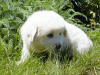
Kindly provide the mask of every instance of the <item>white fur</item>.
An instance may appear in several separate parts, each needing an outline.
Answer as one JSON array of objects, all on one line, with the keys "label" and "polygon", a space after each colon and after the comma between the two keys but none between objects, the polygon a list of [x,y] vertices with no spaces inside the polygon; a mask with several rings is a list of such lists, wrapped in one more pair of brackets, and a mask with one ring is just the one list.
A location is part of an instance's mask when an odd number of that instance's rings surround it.
[{"label": "white fur", "polygon": [[[86,52],[88,52],[89,48],[92,46],[92,42],[83,31],[79,28],[73,25],[66,22],[65,21],[61,16],[56,13],[52,11],[38,11],[34,13],[30,16],[29,17],[26,22],[25,22],[21,28],[21,34],[23,42],[23,47],[22,51],[21,60],[16,64],[19,64],[25,61],[30,55],[30,51],[31,49],[36,52],[41,52],[45,50],[55,49],[56,46],[60,44],[61,46],[61,48],[57,51],[61,50],[63,51],[64,49],[69,47],[70,45],[73,49],[77,50],[78,53],[83,54]],[[53,34],[53,38],[49,38],[48,36],[49,34]]]},{"label": "white fur", "polygon": [[84,32],[79,28],[74,25],[70,24],[66,22],[66,29],[68,33],[68,35],[72,44],[73,49],[76,50],[77,50],[78,53],[83,54],[87,52],[88,52],[89,48],[93,46],[92,42],[87,36],[85,33],[86,32]]}]

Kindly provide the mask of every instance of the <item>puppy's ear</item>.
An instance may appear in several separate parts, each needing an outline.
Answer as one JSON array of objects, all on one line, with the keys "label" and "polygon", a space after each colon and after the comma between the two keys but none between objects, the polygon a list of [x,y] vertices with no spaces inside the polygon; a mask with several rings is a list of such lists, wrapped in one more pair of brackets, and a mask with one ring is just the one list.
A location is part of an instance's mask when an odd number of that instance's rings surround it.
[{"label": "puppy's ear", "polygon": [[37,32],[37,27],[36,27],[30,23],[28,22],[30,21],[27,22],[22,26],[20,32],[21,30],[21,35],[23,42],[29,43],[33,41]]}]

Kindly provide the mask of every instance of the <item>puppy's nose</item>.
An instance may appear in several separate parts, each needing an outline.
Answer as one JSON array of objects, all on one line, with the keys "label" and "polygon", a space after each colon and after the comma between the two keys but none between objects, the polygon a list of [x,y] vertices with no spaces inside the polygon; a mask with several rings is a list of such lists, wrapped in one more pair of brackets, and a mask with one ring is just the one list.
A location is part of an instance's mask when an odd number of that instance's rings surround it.
[{"label": "puppy's nose", "polygon": [[59,44],[57,45],[56,45],[55,49],[60,49],[61,47],[61,45]]}]

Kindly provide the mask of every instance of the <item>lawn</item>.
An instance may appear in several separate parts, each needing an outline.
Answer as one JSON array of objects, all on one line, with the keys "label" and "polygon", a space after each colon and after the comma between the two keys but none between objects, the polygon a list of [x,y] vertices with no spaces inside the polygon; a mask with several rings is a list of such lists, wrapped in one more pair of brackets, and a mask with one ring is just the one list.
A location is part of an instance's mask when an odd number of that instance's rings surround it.
[{"label": "lawn", "polygon": [[[85,17],[82,13],[77,12],[76,13],[72,7],[72,5],[70,2],[70,0],[66,0],[66,2],[64,2],[65,0],[44,0],[45,1],[37,0],[26,0],[28,1],[22,0],[13,0],[15,1],[9,0],[1,0],[0,3],[0,75],[100,75],[100,28],[95,28],[94,30],[90,28],[85,27],[85,24],[80,21],[80,20],[72,18],[77,14],[78,14]],[[74,24],[79,27],[84,31],[86,32],[93,42],[93,46],[87,54],[82,56],[74,55],[73,59],[70,61],[69,61],[66,59],[63,60],[63,63],[61,63],[58,59],[54,58],[50,58],[53,56],[51,54],[45,62],[42,61],[42,56],[38,54],[32,55],[31,56],[29,59],[22,64],[18,66],[14,63],[16,63],[16,61],[20,60],[21,51],[22,47],[22,41],[21,39],[19,30],[21,26],[25,21],[30,14],[32,14],[32,12],[39,10],[43,10],[43,9],[56,11],[58,13],[64,17],[64,19],[70,23]],[[68,7],[68,10],[66,7],[66,12],[65,10],[65,6]],[[73,14],[69,13],[73,11]]]}]

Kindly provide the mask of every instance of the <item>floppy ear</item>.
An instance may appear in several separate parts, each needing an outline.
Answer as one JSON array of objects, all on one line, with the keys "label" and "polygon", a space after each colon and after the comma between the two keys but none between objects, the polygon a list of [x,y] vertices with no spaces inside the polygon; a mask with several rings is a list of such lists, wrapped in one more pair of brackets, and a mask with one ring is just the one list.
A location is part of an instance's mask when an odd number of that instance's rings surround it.
[{"label": "floppy ear", "polygon": [[34,40],[37,30],[37,28],[33,25],[35,24],[30,23],[32,22],[26,21],[26,23],[22,26],[20,31],[21,33],[21,38],[22,36],[23,43],[25,43],[29,46],[32,41]]},{"label": "floppy ear", "polygon": [[34,41],[37,36],[38,29],[35,27],[33,27],[30,31],[28,35],[29,35],[29,38],[31,42]]}]

